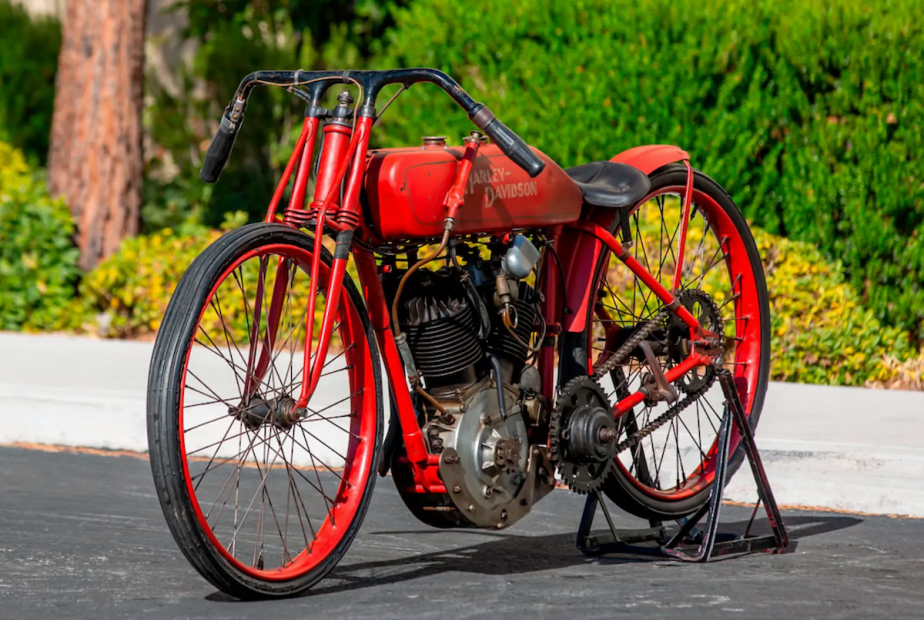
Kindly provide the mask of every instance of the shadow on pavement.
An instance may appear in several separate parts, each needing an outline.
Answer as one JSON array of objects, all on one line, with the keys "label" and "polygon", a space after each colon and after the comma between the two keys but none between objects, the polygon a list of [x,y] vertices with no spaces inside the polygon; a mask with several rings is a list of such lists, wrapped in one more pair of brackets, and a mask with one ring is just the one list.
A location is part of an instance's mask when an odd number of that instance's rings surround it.
[{"label": "shadow on pavement", "polygon": [[[489,541],[457,548],[383,560],[357,563],[336,568],[321,584],[331,584],[313,588],[305,596],[338,593],[410,581],[447,572],[458,572],[488,575],[511,575],[566,568],[578,565],[600,563],[675,562],[669,558],[642,553],[596,557],[585,557],[575,547],[575,533],[544,536],[520,536],[489,532],[480,533],[492,537]],[[819,516],[791,516],[783,518],[793,542],[806,538],[862,524],[863,519],[853,516]],[[446,530],[372,532],[377,536],[392,535],[425,536],[429,534],[446,535]],[[742,534],[749,523],[745,521],[723,523],[721,531]],[[236,602],[238,600],[216,591],[207,596],[207,600],[218,602]],[[770,533],[766,519],[756,520],[751,533]]]}]

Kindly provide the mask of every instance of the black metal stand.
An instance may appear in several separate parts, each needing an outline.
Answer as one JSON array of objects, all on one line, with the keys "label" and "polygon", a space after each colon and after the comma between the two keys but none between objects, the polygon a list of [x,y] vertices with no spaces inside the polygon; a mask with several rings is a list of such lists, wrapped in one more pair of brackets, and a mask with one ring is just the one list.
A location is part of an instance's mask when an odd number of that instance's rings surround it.
[{"label": "black metal stand", "polygon": [[[577,537],[577,548],[586,555],[599,555],[613,553],[650,554],[663,555],[689,562],[707,562],[716,557],[747,554],[760,551],[778,553],[789,547],[789,539],[770,486],[732,376],[727,370],[718,371],[718,377],[727,401],[727,410],[720,427],[718,438],[718,460],[716,465],[715,480],[708,502],[689,518],[681,521],[679,529],[669,536],[663,524],[652,522],[649,528],[638,530],[617,530],[600,490],[588,496],[583,513]],[[744,536],[718,533],[719,521],[727,473],[732,426],[738,430],[756,484],[759,497]],[[773,533],[765,536],[750,536],[750,529],[760,504],[763,504]],[[607,522],[609,533],[591,535],[591,529],[598,504]],[[640,547],[636,543],[657,541],[658,546]],[[707,515],[703,530],[698,532],[696,525]]]}]

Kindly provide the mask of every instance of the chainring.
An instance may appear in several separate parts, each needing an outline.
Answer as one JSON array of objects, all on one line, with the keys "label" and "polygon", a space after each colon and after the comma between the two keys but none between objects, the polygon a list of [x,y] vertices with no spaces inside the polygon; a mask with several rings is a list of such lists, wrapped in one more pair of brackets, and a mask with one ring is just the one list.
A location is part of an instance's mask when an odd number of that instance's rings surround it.
[{"label": "chainring", "polygon": [[[722,337],[724,333],[724,323],[718,306],[704,290],[691,288],[682,290],[677,296],[680,302],[699,322],[702,327]],[[668,319],[668,349],[670,358],[677,364],[690,354],[689,327],[675,314],[671,314]],[[701,392],[712,386],[717,376],[715,366],[705,366],[686,374],[675,381],[674,385],[681,391],[687,394]]]},{"label": "chainring", "polygon": [[585,454],[579,458],[572,448],[570,434],[580,427],[582,421],[577,418],[595,415],[597,408],[602,408],[615,425],[606,394],[602,387],[590,377],[579,376],[568,382],[562,390],[550,415],[549,432],[550,461],[557,467],[561,480],[573,491],[580,494],[586,494],[597,490],[603,483],[614,465],[615,444],[611,443],[594,446],[603,452],[590,458]]}]

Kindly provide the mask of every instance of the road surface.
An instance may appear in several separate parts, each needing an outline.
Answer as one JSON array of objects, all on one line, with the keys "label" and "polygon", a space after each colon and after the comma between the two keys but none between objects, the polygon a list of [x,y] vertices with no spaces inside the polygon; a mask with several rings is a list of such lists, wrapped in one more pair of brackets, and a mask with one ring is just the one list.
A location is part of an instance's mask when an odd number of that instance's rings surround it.
[{"label": "road surface", "polygon": [[[227,599],[198,576],[181,555],[167,529],[155,497],[147,461],[141,458],[46,452],[0,446],[0,619],[11,620],[140,618],[161,619],[188,618],[397,619],[618,618],[920,618],[924,613],[924,520],[788,511],[784,515],[798,546],[792,554],[733,559],[702,566],[642,558],[586,559],[572,545],[583,498],[558,490],[540,503],[531,515],[506,532],[435,531],[418,524],[403,507],[390,478],[380,479],[365,526],[341,566],[304,598],[248,604]],[[725,520],[740,525],[750,513],[746,508],[725,507]],[[638,527],[638,522],[621,515],[620,524]]]}]

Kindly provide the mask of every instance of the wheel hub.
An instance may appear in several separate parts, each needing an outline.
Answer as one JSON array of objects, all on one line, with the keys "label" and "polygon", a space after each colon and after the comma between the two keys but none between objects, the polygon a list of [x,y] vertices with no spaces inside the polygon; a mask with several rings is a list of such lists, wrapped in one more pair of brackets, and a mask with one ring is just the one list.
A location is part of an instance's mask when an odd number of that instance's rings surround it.
[{"label": "wheel hub", "polygon": [[598,463],[613,457],[612,440],[616,431],[616,425],[612,413],[608,413],[603,407],[592,405],[585,405],[575,410],[571,415],[563,435],[567,443],[569,455],[574,460],[581,463]]},{"label": "wheel hub", "polygon": [[277,398],[267,400],[257,396],[251,399],[249,405],[245,407],[229,408],[229,413],[243,422],[249,429],[254,430],[264,425],[273,426],[281,430],[288,430],[299,420],[300,416],[296,408],[296,401],[288,395],[283,395]]}]

